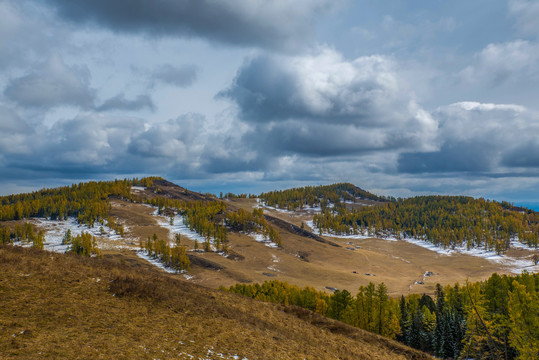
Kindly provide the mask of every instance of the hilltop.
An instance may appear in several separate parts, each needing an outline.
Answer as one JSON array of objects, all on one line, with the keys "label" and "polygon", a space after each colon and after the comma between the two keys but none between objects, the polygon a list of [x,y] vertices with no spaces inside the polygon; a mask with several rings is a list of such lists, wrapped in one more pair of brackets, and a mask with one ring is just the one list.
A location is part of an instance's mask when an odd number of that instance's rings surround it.
[{"label": "hilltop", "polygon": [[391,199],[375,195],[352,184],[348,183],[339,183],[330,185],[312,186],[282,190],[278,190],[260,194],[259,197],[267,206],[277,207],[281,209],[292,210],[300,210],[306,208],[320,207],[324,209],[329,206],[332,207],[336,205],[347,204],[373,205],[379,202],[384,202]]}]

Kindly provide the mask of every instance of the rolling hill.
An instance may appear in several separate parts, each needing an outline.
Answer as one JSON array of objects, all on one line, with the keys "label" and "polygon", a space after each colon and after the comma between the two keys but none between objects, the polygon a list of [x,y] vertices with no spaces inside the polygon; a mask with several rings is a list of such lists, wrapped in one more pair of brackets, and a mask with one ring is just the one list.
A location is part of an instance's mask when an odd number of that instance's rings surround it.
[{"label": "rolling hill", "polygon": [[145,359],[298,359],[429,359],[429,356],[393,341],[320,316],[300,308],[265,303],[193,284],[162,272],[151,266],[116,255],[106,255],[101,259],[50,253],[38,250],[5,245],[0,248],[0,294],[3,302],[0,308],[0,354],[3,359],[19,358],[32,359],[40,358]]}]

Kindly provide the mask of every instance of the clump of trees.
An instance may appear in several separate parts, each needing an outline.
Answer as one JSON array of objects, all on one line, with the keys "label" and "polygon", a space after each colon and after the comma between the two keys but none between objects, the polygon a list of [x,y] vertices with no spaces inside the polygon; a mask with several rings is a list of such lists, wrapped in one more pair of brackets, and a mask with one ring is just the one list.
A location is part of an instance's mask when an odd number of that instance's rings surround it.
[{"label": "clump of trees", "polygon": [[43,249],[45,240],[44,233],[42,230],[36,232],[33,224],[26,222],[22,224],[15,224],[13,229],[8,226],[0,225],[0,243],[3,244],[13,243],[14,241],[21,242],[32,243],[32,246],[36,248]]},{"label": "clump of trees", "polygon": [[107,219],[107,226],[114,231],[115,231],[116,234],[121,236],[122,237],[123,237],[125,232],[123,224],[118,224],[115,219],[111,216],[110,215]]},{"label": "clump of trees", "polygon": [[414,294],[393,298],[387,296],[387,288],[383,283],[376,285],[372,283],[360,288],[355,296],[346,290],[338,290],[330,295],[310,287],[300,288],[285,282],[271,281],[261,284],[241,284],[221,289],[264,301],[300,306],[360,328],[392,338],[441,358],[508,359],[537,359],[539,355],[539,275],[524,272],[520,275],[512,276],[493,274],[487,281],[442,287],[438,283],[434,296]]},{"label": "clump of trees", "polygon": [[243,199],[250,198],[248,199],[255,198],[256,198],[256,195],[252,194],[248,194],[244,193],[240,194],[235,194],[230,192],[223,195],[222,191],[219,196],[220,198],[233,199]]},{"label": "clump of trees", "polygon": [[96,237],[88,232],[82,232],[81,234],[73,236],[72,235],[70,230],[67,230],[63,238],[62,244],[69,246],[66,252],[68,253],[72,253],[84,256],[92,257],[97,256],[101,258],[102,254],[98,246]]},{"label": "clump of trees", "polygon": [[267,281],[262,284],[237,284],[225,290],[259,300],[299,306],[348,324],[392,338],[400,333],[399,320],[399,301],[387,296],[387,287],[382,283],[378,285],[371,283],[365,287],[360,287],[359,292],[355,297],[347,290],[338,290],[330,295],[310,287],[301,288],[284,282],[275,280]]},{"label": "clump of trees", "polygon": [[263,193],[259,196],[267,205],[289,210],[296,210],[304,208],[306,206],[312,207],[320,205],[323,209],[327,208],[330,203],[338,207],[342,206],[342,202],[347,201],[354,201],[358,198],[379,201],[385,201],[389,199],[372,194],[349,183],[340,183],[336,184],[323,186],[310,186]]},{"label": "clump of trees", "polygon": [[226,203],[219,201],[206,201],[202,200],[186,201],[162,197],[157,197],[144,201],[147,203],[158,208],[158,213],[172,217],[177,213],[182,216],[185,225],[202,236],[205,240],[203,245],[205,249],[210,250],[212,243],[217,250],[227,252],[228,248],[227,230],[223,223],[227,207]]},{"label": "clump of trees", "polygon": [[232,229],[236,231],[242,231],[246,233],[251,233],[253,232],[262,234],[268,238],[270,242],[276,243],[279,247],[282,245],[280,236],[277,230],[270,226],[263,214],[263,209],[253,209],[252,213],[240,208],[237,212],[229,212],[226,216],[226,224]]},{"label": "clump of trees", "polygon": [[[235,212],[231,211],[227,211],[227,204],[222,201],[181,201],[177,199],[173,199],[161,197],[157,197],[152,199],[146,200],[147,203],[158,208],[158,213],[173,217],[176,213],[181,215],[185,224],[192,230],[204,237],[204,241],[201,245],[204,251],[211,251],[212,245],[218,251],[228,252],[228,248],[227,227],[234,231],[255,232],[263,234],[272,242],[280,246],[282,245],[280,236],[277,230],[269,225],[263,214],[263,209],[254,209],[252,213],[241,209]],[[194,248],[198,250],[198,242],[196,242]]]},{"label": "clump of trees", "polygon": [[159,239],[155,233],[152,237],[148,237],[146,242],[141,241],[140,246],[141,250],[146,251],[149,256],[158,260],[166,266],[177,271],[186,271],[190,270],[190,261],[187,254],[185,245],[181,245],[181,238],[180,234],[176,234],[174,244],[174,246],[170,246],[168,241],[163,239]]},{"label": "clump of trees", "polygon": [[349,211],[343,207],[325,211],[314,216],[313,222],[320,232],[325,231],[341,234],[363,233],[375,236],[415,237],[423,239],[445,248],[465,246],[469,249],[479,247],[503,253],[510,247],[511,240],[518,239],[521,243],[537,248],[539,235],[539,213],[512,210],[497,202],[460,196],[420,196],[387,203],[377,206],[360,208]]}]

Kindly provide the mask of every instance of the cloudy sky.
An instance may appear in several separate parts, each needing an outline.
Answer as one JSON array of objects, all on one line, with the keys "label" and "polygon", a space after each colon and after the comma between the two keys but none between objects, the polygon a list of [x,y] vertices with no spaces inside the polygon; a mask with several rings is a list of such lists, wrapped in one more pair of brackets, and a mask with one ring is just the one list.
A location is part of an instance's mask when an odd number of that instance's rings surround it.
[{"label": "cloudy sky", "polygon": [[256,192],[291,186],[348,181],[379,194],[402,196],[431,193],[474,195],[517,202],[539,203],[539,1],[522,0],[385,0],[244,0],[0,0],[0,193],[5,194],[90,179],[158,175],[198,191]]}]

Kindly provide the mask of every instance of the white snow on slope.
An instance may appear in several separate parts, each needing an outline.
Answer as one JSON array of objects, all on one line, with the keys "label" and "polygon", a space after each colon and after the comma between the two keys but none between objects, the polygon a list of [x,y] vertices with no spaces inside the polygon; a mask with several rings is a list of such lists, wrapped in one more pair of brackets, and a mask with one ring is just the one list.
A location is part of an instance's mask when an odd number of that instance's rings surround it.
[{"label": "white snow on slope", "polygon": [[[465,246],[450,248],[443,248],[425,240],[409,237],[402,236],[400,241],[406,241],[407,242],[437,253],[441,255],[450,256],[454,254],[462,254],[482,258],[510,268],[513,273],[519,274],[524,270],[531,272],[539,272],[539,265],[534,265],[531,259],[519,259],[503,255],[498,255],[495,251],[491,251],[479,248],[473,248],[469,250]],[[328,233],[322,233],[322,236],[347,239],[362,239],[373,238],[392,241],[399,241],[393,236],[388,237],[372,236],[367,236],[362,234],[340,235]],[[530,250],[536,250],[514,240],[510,243],[512,248],[520,248]],[[305,223],[314,230],[317,230],[312,220]]]},{"label": "white snow on slope", "polygon": [[[326,232],[322,232],[321,236],[337,238],[348,239],[363,239],[378,238],[375,236],[371,236],[365,233],[353,234],[345,235],[347,234],[337,234]],[[317,229],[312,220],[306,221],[306,225],[312,229],[313,233],[320,235],[320,234]],[[388,237],[381,238],[384,240],[391,241],[397,241],[397,239],[393,236]]]},{"label": "white snow on slope", "polygon": [[146,190],[146,187],[136,186],[132,186],[131,188],[131,192],[135,192],[133,193],[140,192]]},{"label": "white snow on slope", "polygon": [[254,239],[256,241],[262,243],[268,247],[273,248],[278,248],[278,245],[275,243],[270,241],[268,237],[262,234],[256,233],[249,233],[248,235]]},{"label": "white snow on slope", "polygon": [[79,225],[74,217],[70,217],[66,220],[51,220],[44,218],[33,218],[29,221],[45,231],[45,236],[44,249],[50,251],[64,253],[67,249],[69,245],[62,245],[62,240],[67,230],[71,230],[72,236],[80,235],[83,232],[88,232],[97,237],[105,238],[108,240],[118,241],[118,244],[104,244],[98,240],[98,246],[101,248],[106,248],[110,247],[117,248],[130,248],[123,243],[121,236],[116,234],[113,230],[103,224],[103,234],[101,231],[101,225],[96,225],[91,228],[85,225]]},{"label": "white snow on slope", "polygon": [[148,254],[146,251],[139,250],[137,251],[136,252],[137,256],[147,261],[153,265],[169,273],[177,273],[177,271],[167,267],[157,259],[150,256]]},{"label": "white snow on slope", "polygon": [[[155,210],[154,215],[156,218],[159,226],[163,227],[169,230],[170,234],[170,238],[173,239],[175,234],[179,233],[181,236],[185,236],[193,241],[196,240],[200,243],[204,242],[205,238],[193,230],[190,229],[184,222],[184,218],[180,215],[176,214],[173,218],[173,223],[171,226],[169,217],[158,214],[158,210]],[[213,242],[213,239],[210,240]]]}]

